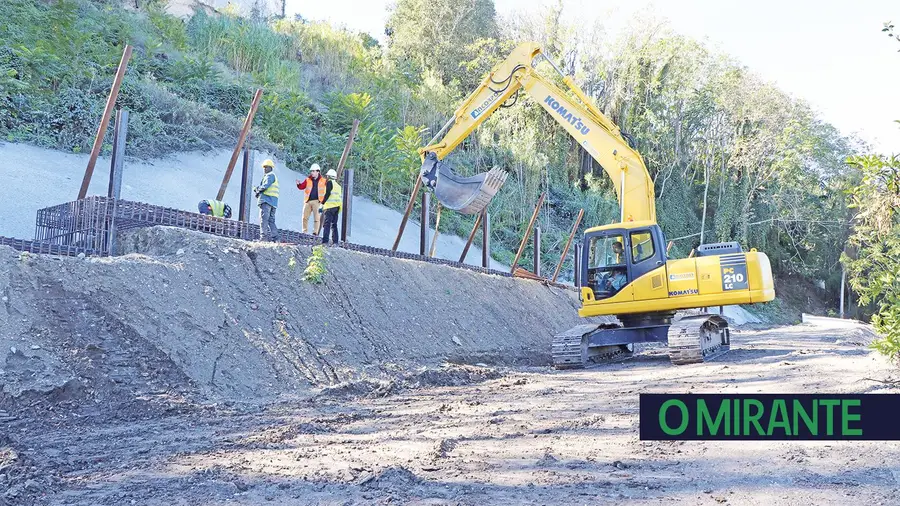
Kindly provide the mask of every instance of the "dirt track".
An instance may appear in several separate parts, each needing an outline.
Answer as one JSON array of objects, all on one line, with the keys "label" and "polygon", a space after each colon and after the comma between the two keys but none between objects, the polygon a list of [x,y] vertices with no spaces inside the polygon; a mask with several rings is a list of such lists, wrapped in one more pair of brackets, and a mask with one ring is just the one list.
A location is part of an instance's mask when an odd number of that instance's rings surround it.
[{"label": "dirt track", "polygon": [[19,493],[9,504],[501,504],[618,504],[625,500],[637,504],[848,504],[896,504],[900,495],[900,446],[896,443],[782,443],[644,442],[637,440],[637,400],[639,392],[897,392],[871,379],[885,379],[893,369],[861,345],[870,337],[861,330],[796,326],[763,331],[737,331],[732,352],[713,363],[674,368],[659,349],[649,349],[633,360],[583,371],[561,372],[536,367],[505,370],[500,378],[461,386],[411,388],[383,396],[352,397],[343,392],[258,406],[228,403],[193,405],[171,402],[172,411],[152,414],[147,420],[113,421],[111,412],[47,424],[54,416],[14,420],[4,424],[19,457],[3,470],[15,479]]}]

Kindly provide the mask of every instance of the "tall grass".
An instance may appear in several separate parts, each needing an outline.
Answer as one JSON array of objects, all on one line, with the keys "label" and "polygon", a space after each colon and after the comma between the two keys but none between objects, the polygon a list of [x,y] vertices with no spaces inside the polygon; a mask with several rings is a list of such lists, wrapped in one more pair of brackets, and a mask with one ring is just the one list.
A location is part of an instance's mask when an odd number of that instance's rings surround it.
[{"label": "tall grass", "polygon": [[195,49],[213,57],[223,59],[234,71],[252,73],[265,73],[278,67],[282,59],[288,58],[293,44],[290,37],[272,31],[268,25],[246,19],[227,16],[210,16],[199,10],[190,20],[187,30],[190,43]]}]

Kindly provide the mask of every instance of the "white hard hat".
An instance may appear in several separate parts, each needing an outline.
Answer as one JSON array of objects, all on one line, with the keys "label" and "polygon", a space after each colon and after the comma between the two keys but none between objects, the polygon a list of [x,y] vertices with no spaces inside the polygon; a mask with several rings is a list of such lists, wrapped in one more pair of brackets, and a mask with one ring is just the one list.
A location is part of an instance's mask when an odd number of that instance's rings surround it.
[{"label": "white hard hat", "polygon": [[327,177],[336,178],[337,176],[337,174],[335,170],[333,169],[329,169],[326,174]]},{"label": "white hard hat", "polygon": [[317,163],[313,163],[310,167],[309,171],[311,172],[314,171],[320,171],[320,167]]}]

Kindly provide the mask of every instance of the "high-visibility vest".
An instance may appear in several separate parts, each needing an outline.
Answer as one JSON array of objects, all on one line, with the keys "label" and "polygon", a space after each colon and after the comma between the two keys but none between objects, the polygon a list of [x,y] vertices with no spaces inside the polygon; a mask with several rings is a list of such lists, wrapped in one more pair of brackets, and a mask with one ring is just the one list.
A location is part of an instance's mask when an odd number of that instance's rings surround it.
[{"label": "high-visibility vest", "polygon": [[217,200],[207,200],[208,203],[211,209],[213,217],[224,217],[225,203],[221,201]]},{"label": "high-visibility vest", "polygon": [[279,197],[279,186],[277,176],[272,172],[271,172],[265,176],[268,176],[270,173],[273,177],[273,181],[271,185],[263,191],[263,194],[268,196],[275,197]]},{"label": "high-visibility vest", "polygon": [[342,203],[342,189],[340,185],[336,181],[332,181],[333,186],[330,194],[328,200],[324,203],[323,207],[325,210],[337,207],[341,207]]},{"label": "high-visibility vest", "polygon": [[[325,197],[327,181],[325,177],[320,176],[317,183],[318,189],[318,194],[317,198],[320,203],[324,202],[324,197]],[[306,196],[306,200],[308,200],[311,193],[313,182],[311,177],[306,177],[306,185],[304,191]]]}]

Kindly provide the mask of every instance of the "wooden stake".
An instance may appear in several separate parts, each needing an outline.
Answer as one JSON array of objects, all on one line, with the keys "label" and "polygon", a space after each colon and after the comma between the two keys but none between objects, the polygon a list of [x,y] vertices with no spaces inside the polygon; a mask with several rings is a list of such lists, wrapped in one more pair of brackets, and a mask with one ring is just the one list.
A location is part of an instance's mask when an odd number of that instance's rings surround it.
[{"label": "wooden stake", "polygon": [[250,110],[246,118],[231,158],[221,185],[217,195],[216,200],[222,201],[237,161],[249,132],[264,89],[258,89],[255,93],[252,101]]},{"label": "wooden stake", "polygon": [[459,261],[460,263],[464,263],[468,252],[472,244],[477,232],[482,219],[483,214],[479,213],[476,217],[476,219],[471,232],[463,249]]},{"label": "wooden stake", "polygon": [[345,164],[351,150],[359,124],[359,119],[354,119],[349,136],[348,140],[346,144],[338,165],[336,172],[337,172],[337,179],[341,180]]},{"label": "wooden stake", "polygon": [[96,162],[100,152],[107,127],[110,120],[126,69],[133,50],[131,45],[126,45],[113,82],[94,142],[78,196],[78,200],[84,199],[89,187]]},{"label": "wooden stake", "polygon": [[422,179],[420,174],[417,178],[409,200],[399,227],[397,236],[391,250],[395,251],[397,250],[411,212],[413,208],[422,184]]},{"label": "wooden stake", "polygon": [[551,279],[552,282],[556,282],[557,279],[572,242],[576,234],[584,213],[584,209],[581,209],[576,219],[564,248],[558,264]]},{"label": "wooden stake", "polygon": [[542,193],[535,208],[532,216],[528,224],[513,263],[512,262],[510,273],[514,273],[518,263],[524,250],[533,227],[537,219],[546,194]]}]

